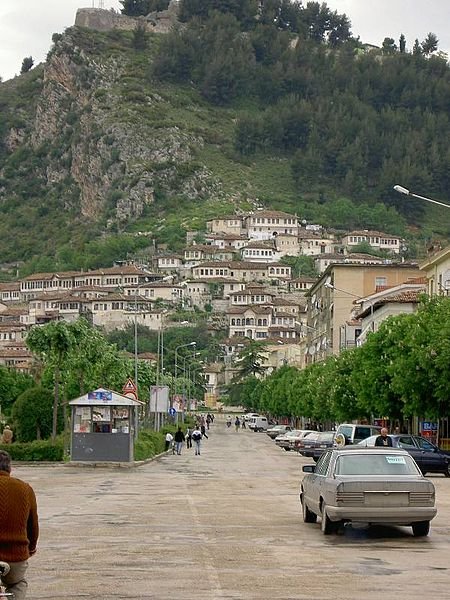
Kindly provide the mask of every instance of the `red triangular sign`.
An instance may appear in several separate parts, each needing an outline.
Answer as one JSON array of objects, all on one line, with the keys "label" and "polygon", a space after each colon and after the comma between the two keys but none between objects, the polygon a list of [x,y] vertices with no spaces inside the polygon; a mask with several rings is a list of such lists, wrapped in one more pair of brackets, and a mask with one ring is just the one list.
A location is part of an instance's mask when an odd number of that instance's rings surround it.
[{"label": "red triangular sign", "polygon": [[137,390],[137,388],[132,378],[128,378],[126,383],[122,389],[123,393],[126,394],[131,392],[132,393],[136,394]]}]

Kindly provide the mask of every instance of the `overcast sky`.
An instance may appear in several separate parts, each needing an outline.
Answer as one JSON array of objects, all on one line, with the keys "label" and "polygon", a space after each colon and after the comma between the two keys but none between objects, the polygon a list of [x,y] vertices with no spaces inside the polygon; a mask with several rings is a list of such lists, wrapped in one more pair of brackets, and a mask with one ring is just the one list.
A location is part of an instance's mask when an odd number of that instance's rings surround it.
[{"label": "overcast sky", "polygon": [[[439,40],[439,49],[450,52],[450,0],[327,0],[328,7],[341,13],[346,13],[352,24],[352,32],[364,42],[380,45],[385,37],[391,37],[397,40],[402,32],[406,35],[408,49],[417,37],[421,42],[429,32],[435,33]],[[52,33],[62,33],[66,27],[73,25],[77,8],[86,7],[99,6],[99,0],[0,0],[0,76],[5,80],[19,73],[23,58],[27,56],[32,56],[36,64],[44,60],[51,45]],[[120,8],[119,0],[103,0],[105,8]]]}]

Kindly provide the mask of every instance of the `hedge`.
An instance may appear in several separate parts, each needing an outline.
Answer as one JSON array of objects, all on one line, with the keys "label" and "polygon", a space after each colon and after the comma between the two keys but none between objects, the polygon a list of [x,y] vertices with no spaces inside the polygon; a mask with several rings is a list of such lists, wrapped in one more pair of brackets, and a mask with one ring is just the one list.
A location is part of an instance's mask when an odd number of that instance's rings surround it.
[{"label": "hedge", "polygon": [[10,444],[0,444],[0,449],[7,451],[10,455],[13,461],[63,461],[64,457],[64,443],[62,438],[58,438],[54,441],[50,440],[39,440],[31,442],[14,442]]},{"label": "hedge", "polygon": [[134,448],[134,460],[136,461],[145,460],[163,452],[165,448],[165,436],[166,430],[163,432],[156,432],[152,430],[144,430],[140,429]]}]

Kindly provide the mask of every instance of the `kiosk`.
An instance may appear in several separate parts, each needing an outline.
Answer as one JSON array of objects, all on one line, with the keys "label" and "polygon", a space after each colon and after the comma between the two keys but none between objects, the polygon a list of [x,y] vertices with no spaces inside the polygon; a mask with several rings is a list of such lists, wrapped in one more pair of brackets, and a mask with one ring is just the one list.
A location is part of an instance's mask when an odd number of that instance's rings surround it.
[{"label": "kiosk", "polygon": [[132,462],[134,458],[134,442],[138,428],[139,410],[143,403],[113,391],[100,388],[69,402],[71,409],[71,461]]}]

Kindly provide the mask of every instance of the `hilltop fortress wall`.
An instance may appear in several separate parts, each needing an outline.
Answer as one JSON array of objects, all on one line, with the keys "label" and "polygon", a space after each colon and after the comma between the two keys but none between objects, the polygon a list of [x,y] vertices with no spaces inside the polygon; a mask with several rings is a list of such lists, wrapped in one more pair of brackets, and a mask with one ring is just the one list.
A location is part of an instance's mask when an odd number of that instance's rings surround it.
[{"label": "hilltop fortress wall", "polygon": [[78,26],[99,31],[124,30],[134,30],[139,22],[144,24],[148,32],[164,33],[168,33],[178,21],[178,2],[175,0],[171,0],[167,10],[159,12],[153,12],[146,16],[138,17],[132,17],[124,15],[113,10],[108,10],[96,8],[82,8],[77,10],[75,21],[75,26]]}]

